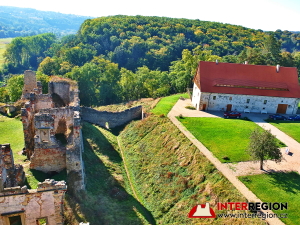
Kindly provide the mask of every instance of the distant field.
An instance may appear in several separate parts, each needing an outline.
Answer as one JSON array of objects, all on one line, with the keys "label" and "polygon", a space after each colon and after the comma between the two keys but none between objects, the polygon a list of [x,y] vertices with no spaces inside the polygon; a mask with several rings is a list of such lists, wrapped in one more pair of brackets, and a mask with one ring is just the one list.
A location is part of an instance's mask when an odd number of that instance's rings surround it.
[{"label": "distant field", "polygon": [[[247,161],[251,160],[250,155],[245,151],[248,147],[249,143],[249,138],[252,131],[256,129],[259,126],[251,121],[248,121],[236,119],[210,118],[191,118],[187,117],[185,118],[178,118],[179,121],[200,141],[222,162],[234,162]],[[281,143],[281,147],[285,144]],[[222,159],[226,157],[230,159]]]},{"label": "distant field", "polygon": [[7,44],[9,44],[12,40],[14,38],[3,38],[5,39],[0,39],[0,68],[4,62],[4,58],[3,55],[6,49]]}]

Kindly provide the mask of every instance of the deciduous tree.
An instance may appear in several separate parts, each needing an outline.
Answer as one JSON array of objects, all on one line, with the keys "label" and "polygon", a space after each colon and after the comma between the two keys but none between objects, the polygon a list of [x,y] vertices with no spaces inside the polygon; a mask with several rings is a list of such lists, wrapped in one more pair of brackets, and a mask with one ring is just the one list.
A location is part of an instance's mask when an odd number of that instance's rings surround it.
[{"label": "deciduous tree", "polygon": [[255,130],[251,133],[249,146],[247,150],[254,160],[258,160],[260,163],[260,169],[263,170],[263,162],[268,159],[273,160],[277,163],[281,161],[282,159],[282,155],[276,141],[276,137],[272,134],[271,134],[270,130],[262,130],[257,128],[256,130]]}]

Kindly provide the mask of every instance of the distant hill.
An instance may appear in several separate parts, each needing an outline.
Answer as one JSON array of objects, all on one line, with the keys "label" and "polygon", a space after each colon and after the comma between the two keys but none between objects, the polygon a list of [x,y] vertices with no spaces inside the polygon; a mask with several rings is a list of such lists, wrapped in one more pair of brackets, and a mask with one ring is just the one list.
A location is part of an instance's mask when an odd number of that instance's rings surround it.
[{"label": "distant hill", "polygon": [[23,36],[33,35],[42,33],[46,33],[50,32],[59,35],[73,34],[77,32],[84,20],[92,18],[93,17],[80,16],[68,14],[64,14],[55,12],[43,11],[27,8],[23,8],[4,6],[0,6],[0,38],[14,37]]}]

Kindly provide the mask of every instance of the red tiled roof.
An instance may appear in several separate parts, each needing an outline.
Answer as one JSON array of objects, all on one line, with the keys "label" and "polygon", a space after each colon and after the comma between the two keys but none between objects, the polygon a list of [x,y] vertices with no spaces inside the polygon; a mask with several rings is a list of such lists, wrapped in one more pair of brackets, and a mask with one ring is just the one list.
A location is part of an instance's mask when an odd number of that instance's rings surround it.
[{"label": "red tiled roof", "polygon": [[200,61],[198,67],[197,72],[194,78],[196,85],[200,88],[201,92],[218,93],[234,94],[251,95],[266,96],[285,97],[300,98],[300,87],[298,81],[297,69],[294,67],[280,67],[278,73],[276,70],[276,66],[268,66],[244,64],[222,63]]}]

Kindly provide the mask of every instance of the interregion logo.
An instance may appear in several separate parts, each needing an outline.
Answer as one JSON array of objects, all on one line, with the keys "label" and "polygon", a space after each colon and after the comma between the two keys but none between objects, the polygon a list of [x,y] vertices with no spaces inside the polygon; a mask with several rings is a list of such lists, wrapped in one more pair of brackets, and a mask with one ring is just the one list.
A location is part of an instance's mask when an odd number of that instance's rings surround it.
[{"label": "interregion logo", "polygon": [[189,214],[189,218],[216,218],[216,216],[214,210],[210,207],[209,203],[205,203],[207,204],[202,204],[194,206],[190,212]]},{"label": "interregion logo", "polygon": [[259,211],[262,210],[288,210],[288,203],[280,203],[274,202],[276,203],[258,202],[232,202],[222,203],[218,202],[217,205],[216,210],[228,210],[233,211],[238,210],[244,210],[244,211],[248,210],[252,212],[258,212],[256,213],[241,213],[243,212],[237,213],[224,213],[224,212],[215,214],[215,210],[211,208],[209,203],[203,204],[199,204],[193,207],[190,211],[188,215],[189,218],[214,218],[218,217],[231,218],[260,218],[264,219],[269,218],[287,218],[287,213],[279,213],[281,214],[273,213],[264,213]]}]

